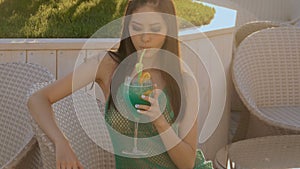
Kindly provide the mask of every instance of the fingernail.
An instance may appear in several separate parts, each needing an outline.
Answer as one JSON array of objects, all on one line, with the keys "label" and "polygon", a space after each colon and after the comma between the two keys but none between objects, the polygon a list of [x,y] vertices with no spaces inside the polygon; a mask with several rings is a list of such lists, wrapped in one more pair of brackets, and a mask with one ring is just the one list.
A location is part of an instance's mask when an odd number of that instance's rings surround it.
[{"label": "fingernail", "polygon": [[145,95],[143,95],[140,97],[145,98]]},{"label": "fingernail", "polygon": [[137,110],[138,113],[140,113],[140,110]]},{"label": "fingernail", "polygon": [[137,104],[136,103],[135,108],[138,108],[140,106]]}]

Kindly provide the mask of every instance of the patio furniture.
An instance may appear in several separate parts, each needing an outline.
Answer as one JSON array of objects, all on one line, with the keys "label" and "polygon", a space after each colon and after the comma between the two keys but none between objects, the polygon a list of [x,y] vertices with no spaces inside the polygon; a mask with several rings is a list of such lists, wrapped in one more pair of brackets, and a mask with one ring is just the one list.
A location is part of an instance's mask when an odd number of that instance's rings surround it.
[{"label": "patio furniture", "polygon": [[214,165],[216,169],[226,169],[227,160],[228,156],[227,149],[228,151],[228,147],[226,144],[226,146],[220,149],[216,154],[216,156],[214,160]]},{"label": "patio furniture", "polygon": [[[239,117],[239,121],[236,132],[235,133],[232,140],[237,141],[245,138],[246,137],[246,133],[248,126],[249,117],[249,113],[247,109],[239,97],[235,89],[233,89],[231,93],[232,103],[231,101],[231,106],[232,112],[233,110],[232,116],[237,116]],[[233,57],[234,59],[235,55],[237,49],[242,41],[248,36],[257,31],[270,28],[275,27],[283,26],[284,24],[276,22],[270,21],[252,21],[241,25],[237,28],[236,29],[234,33],[233,53]]]},{"label": "patio furniture", "polygon": [[278,27],[282,25],[279,23],[274,22],[270,21],[253,21],[242,25],[237,28],[234,33],[234,43],[233,48],[234,46],[234,52],[235,52],[237,48],[244,39],[251,34],[255,32],[260,30],[274,27]]},{"label": "patio furniture", "polygon": [[[299,155],[300,157],[300,135],[282,135],[280,136],[269,136],[244,140],[233,143],[227,146],[227,152],[224,148],[219,151],[217,156],[215,162],[217,169],[223,169],[227,166],[231,166],[231,169],[239,169],[268,168],[273,169],[296,168],[300,167]],[[229,159],[229,161],[226,160]]]},{"label": "patio furniture", "polygon": [[300,16],[297,17],[289,22],[287,22],[287,24],[291,24],[289,25],[300,27]]},{"label": "patio furniture", "polygon": [[279,28],[266,29],[256,32],[246,38],[240,45],[233,61],[233,82],[238,94],[250,112],[251,115],[249,124],[248,135],[247,137],[253,137],[269,135],[284,134],[293,134],[300,133],[300,37],[300,28],[294,27],[277,27]]},{"label": "patio furniture", "polygon": [[47,81],[54,79],[53,75],[47,70],[39,65],[27,63],[8,63],[4,64],[0,64],[0,168],[40,169],[40,159],[38,146],[32,129],[29,120],[29,113],[27,107],[27,100],[26,93],[30,86],[35,83]]},{"label": "patio furniture", "polygon": [[[56,121],[59,127],[68,139],[79,160],[83,165],[85,169],[96,169],[100,168],[111,169],[115,169],[115,161],[114,154],[110,153],[113,150],[109,134],[106,128],[106,124],[103,121],[101,112],[104,112],[104,105],[82,89],[80,89],[69,96],[53,104],[52,107],[55,114]],[[55,147],[53,143],[32,119],[32,124],[40,147],[43,166],[43,169],[55,169],[56,164],[55,155]],[[34,85],[28,93],[28,97],[30,95],[39,89],[49,84],[50,83],[39,83]]]},{"label": "patio furniture", "polygon": [[[233,46],[233,50],[232,54],[234,59],[236,51],[241,42],[248,36],[257,31],[270,28],[283,26],[284,27],[288,26],[292,26],[291,23],[287,22],[280,22],[264,20],[255,21],[250,21],[243,24],[237,27],[234,32]],[[235,90],[231,93],[232,103],[231,107],[233,111],[241,112],[241,118],[245,121],[241,122],[244,124],[248,123],[244,120],[246,120],[249,118],[248,115],[247,111],[245,107],[242,103]],[[239,133],[237,133],[237,137],[241,137]],[[241,131],[246,126],[242,126]]]}]

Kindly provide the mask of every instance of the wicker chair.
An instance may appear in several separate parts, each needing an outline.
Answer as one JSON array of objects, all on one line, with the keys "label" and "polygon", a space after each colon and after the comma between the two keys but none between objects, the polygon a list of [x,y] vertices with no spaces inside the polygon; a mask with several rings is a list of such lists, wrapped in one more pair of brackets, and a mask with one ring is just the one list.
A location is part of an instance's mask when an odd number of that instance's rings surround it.
[{"label": "wicker chair", "polygon": [[[282,25],[279,23],[274,22],[270,21],[253,21],[243,24],[236,28],[234,34],[233,52],[233,57],[234,59],[235,55],[237,49],[242,41],[248,36],[257,31],[274,27],[278,27]],[[232,101],[231,104],[231,108],[234,113],[236,113],[237,114],[232,116],[238,116],[239,118],[239,123],[237,129],[233,138],[233,141],[244,139],[246,136],[245,132],[248,128],[249,114],[248,110],[242,102],[237,93],[234,89],[231,94]]]},{"label": "wicker chair", "polygon": [[[114,154],[110,153],[113,150],[109,134],[105,124],[101,119],[102,115],[97,112],[103,112],[105,106],[99,102],[82,89],[81,89],[52,105],[53,110],[55,114],[56,121],[59,127],[68,139],[78,157],[79,160],[83,165],[85,169],[115,169],[115,161]],[[55,155],[55,148],[53,143],[32,119],[32,124],[40,147],[43,165],[43,169],[55,169],[56,164]],[[50,83],[39,83],[34,85],[28,93],[29,96],[39,89],[49,84]]]},{"label": "wicker chair", "polygon": [[[294,27],[279,27],[277,28],[267,29],[259,31],[246,38],[240,45],[233,61],[233,81],[238,94],[252,115],[250,118],[248,133],[248,137],[253,137],[278,134],[298,134],[300,130],[300,37],[300,28]],[[250,123],[254,123],[258,122],[255,126]]]},{"label": "wicker chair", "polygon": [[29,120],[29,115],[27,107],[27,100],[26,93],[32,84],[40,82],[49,81],[54,79],[53,75],[49,71],[38,65],[26,63],[8,63],[4,64],[0,64],[0,168],[22,168],[38,169],[41,167],[41,163],[38,146],[32,129]]},{"label": "wicker chair", "polygon": [[251,34],[255,32],[260,30],[274,27],[278,27],[282,25],[279,23],[274,22],[270,21],[253,21],[242,25],[237,28],[234,33],[234,43],[233,48],[234,46],[234,52],[235,52],[237,48],[244,39]]}]

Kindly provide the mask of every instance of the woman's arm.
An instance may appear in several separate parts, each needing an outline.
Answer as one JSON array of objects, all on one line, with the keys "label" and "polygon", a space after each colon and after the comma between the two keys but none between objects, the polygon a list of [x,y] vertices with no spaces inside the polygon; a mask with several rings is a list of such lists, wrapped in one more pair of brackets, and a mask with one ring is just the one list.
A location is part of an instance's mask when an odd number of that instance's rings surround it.
[{"label": "woman's arm", "polygon": [[[197,137],[196,138],[197,128],[196,122],[195,122],[186,136],[182,138],[180,133],[179,137],[173,130],[169,130],[166,132],[160,135],[168,152],[169,155],[176,166],[180,169],[191,169],[194,167],[196,155]],[[159,133],[161,133],[167,130],[170,126],[167,122],[163,122],[164,120],[158,123],[162,123],[155,125]],[[188,124],[192,126],[192,123]],[[170,146],[175,146],[171,148]]]},{"label": "woman's arm", "polygon": [[31,95],[28,101],[28,107],[30,112],[34,119],[39,125],[47,135],[54,143],[58,140],[64,139],[64,137],[58,129],[56,124],[55,124],[53,115],[54,115],[51,105],[56,102],[72,93],[73,80],[75,81],[73,78],[74,73],[76,73],[76,83],[73,90],[75,91],[80,88],[88,84],[95,79],[95,72],[97,72],[98,62],[95,62],[95,59],[92,59],[82,64],[73,72],[69,74],[63,78],[43,88]]},{"label": "woman's arm", "polygon": [[[74,153],[69,144],[67,139],[64,135],[59,129],[55,121],[54,117],[54,113],[51,106],[52,104],[69,95],[73,92],[85,86],[96,79],[100,80],[104,79],[103,74],[100,70],[105,69],[105,62],[111,58],[104,57],[102,61],[100,66],[97,58],[93,58],[89,59],[84,63],[80,65],[75,71],[69,74],[65,77],[47,86],[36,92],[29,98],[28,103],[28,107],[31,114],[34,119],[38,124],[41,128],[52,141],[56,145],[56,150],[61,151],[61,153],[56,152],[57,165],[71,166],[75,165],[80,166],[78,161]],[[100,67],[103,66],[103,68]]]},{"label": "woman's arm", "polygon": [[[168,151],[168,153],[172,160],[178,168],[183,169],[190,169],[194,167],[196,155],[197,143],[198,138],[197,135],[198,123],[197,118],[199,101],[198,92],[197,86],[195,81],[189,76],[185,75],[183,78],[185,91],[186,101],[186,108],[184,114],[184,118],[180,121],[179,128],[179,135],[173,130],[167,130],[171,127],[159,110],[159,107],[157,99],[159,94],[155,96],[153,100],[147,96],[145,99],[151,102],[151,110],[145,111],[140,111],[141,113],[149,116],[153,118],[160,116],[152,122],[160,134],[162,140],[165,146]],[[147,108],[139,107],[147,110]]]}]

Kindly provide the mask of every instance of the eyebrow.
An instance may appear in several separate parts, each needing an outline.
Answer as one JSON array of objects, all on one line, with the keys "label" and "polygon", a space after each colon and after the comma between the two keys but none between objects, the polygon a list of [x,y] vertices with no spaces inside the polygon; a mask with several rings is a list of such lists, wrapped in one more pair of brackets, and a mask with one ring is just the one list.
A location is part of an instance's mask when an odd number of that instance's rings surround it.
[{"label": "eyebrow", "polygon": [[[156,25],[161,25],[161,23],[153,23],[149,25],[153,26]],[[132,21],[132,23],[139,25],[143,25],[135,21]]]}]

